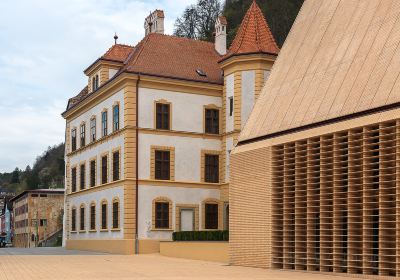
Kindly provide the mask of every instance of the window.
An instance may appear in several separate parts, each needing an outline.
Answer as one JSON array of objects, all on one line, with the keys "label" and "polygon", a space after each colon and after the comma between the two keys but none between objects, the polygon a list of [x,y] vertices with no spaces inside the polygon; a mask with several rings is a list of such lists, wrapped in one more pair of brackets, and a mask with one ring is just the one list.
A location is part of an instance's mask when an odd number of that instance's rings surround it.
[{"label": "window", "polygon": [[156,150],[155,153],[155,179],[162,180],[170,180],[170,151],[164,151]]},{"label": "window", "polygon": [[71,212],[71,231],[76,231],[76,210],[74,207]]},{"label": "window", "polygon": [[160,229],[168,229],[169,227],[169,202],[155,202],[155,228]]},{"label": "window", "polygon": [[90,186],[93,187],[96,185],[96,160],[92,160],[90,163]]},{"label": "window", "polygon": [[90,230],[95,230],[96,224],[96,220],[95,222],[96,216],[96,208],[95,204],[91,204],[90,209]]},{"label": "window", "polygon": [[119,160],[120,156],[119,155],[119,151],[117,151],[113,153],[113,181],[115,181],[119,180],[120,167]]},{"label": "window", "polygon": [[107,176],[108,168],[107,166],[108,156],[106,155],[101,158],[101,182],[102,184],[106,184],[107,182]]},{"label": "window", "polygon": [[101,229],[107,229],[107,202],[105,201],[103,201],[101,205]]},{"label": "window", "polygon": [[47,219],[40,219],[40,226],[42,227],[46,227],[47,225]]},{"label": "window", "polygon": [[71,169],[71,190],[72,192],[76,192],[77,180],[77,172],[76,167],[75,167]]},{"label": "window", "polygon": [[214,134],[218,134],[219,132],[219,110],[217,109],[205,109],[205,133]]},{"label": "window", "polygon": [[229,96],[229,116],[232,116],[233,114],[233,109],[234,111],[233,105],[234,107],[234,102],[233,102],[234,100],[232,95],[230,98]]},{"label": "window", "polygon": [[81,231],[85,230],[85,208],[83,204],[80,209],[80,231]]},{"label": "window", "polygon": [[214,203],[206,203],[205,206],[205,229],[218,229],[218,204]]},{"label": "window", "polygon": [[104,113],[103,111],[101,115],[102,119],[102,135],[103,137],[107,135],[108,131],[107,133],[107,111],[104,111]]},{"label": "window", "polygon": [[76,129],[72,129],[71,134],[71,143],[72,151],[75,151],[77,147],[76,133]]},{"label": "window", "polygon": [[118,130],[119,130],[119,105],[115,105],[113,108],[113,130],[114,132]]},{"label": "window", "polygon": [[82,164],[80,167],[80,190],[86,189],[85,188],[85,164]]},{"label": "window", "polygon": [[80,146],[83,147],[85,146],[85,129],[86,127],[84,122],[80,127]]},{"label": "window", "polygon": [[218,183],[219,181],[219,155],[215,155],[205,154],[205,182],[214,183]]},{"label": "window", "polygon": [[97,141],[96,140],[96,118],[92,118],[90,121],[90,137],[91,142]]},{"label": "window", "polygon": [[98,89],[99,85],[99,76],[97,75],[93,77],[92,80],[92,91],[94,91]]},{"label": "window", "polygon": [[112,209],[112,214],[113,228],[115,229],[119,228],[119,202],[118,200],[114,200],[113,202]]},{"label": "window", "polygon": [[170,105],[168,104],[160,103],[156,103],[156,129],[160,129],[169,130],[170,128]]}]

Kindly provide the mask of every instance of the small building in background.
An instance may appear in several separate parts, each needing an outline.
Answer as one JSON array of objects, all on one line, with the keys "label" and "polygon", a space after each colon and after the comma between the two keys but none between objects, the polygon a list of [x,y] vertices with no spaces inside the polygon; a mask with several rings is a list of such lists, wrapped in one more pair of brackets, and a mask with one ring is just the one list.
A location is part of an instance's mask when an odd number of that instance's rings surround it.
[{"label": "small building in background", "polygon": [[11,199],[14,219],[14,232],[13,245],[16,247],[25,247],[25,248],[41,246],[45,246],[55,238],[62,232],[62,223],[64,198],[64,190],[60,189],[39,189],[35,190],[28,190],[21,193]]}]

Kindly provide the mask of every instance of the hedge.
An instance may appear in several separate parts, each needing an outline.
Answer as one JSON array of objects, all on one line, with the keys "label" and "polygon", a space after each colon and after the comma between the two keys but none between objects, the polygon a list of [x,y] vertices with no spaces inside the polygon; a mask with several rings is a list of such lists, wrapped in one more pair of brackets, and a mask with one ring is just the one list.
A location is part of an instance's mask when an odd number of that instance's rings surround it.
[{"label": "hedge", "polygon": [[172,238],[173,236],[173,241],[229,241],[229,231],[227,230],[222,231],[218,230],[219,231],[188,231],[174,232]]}]

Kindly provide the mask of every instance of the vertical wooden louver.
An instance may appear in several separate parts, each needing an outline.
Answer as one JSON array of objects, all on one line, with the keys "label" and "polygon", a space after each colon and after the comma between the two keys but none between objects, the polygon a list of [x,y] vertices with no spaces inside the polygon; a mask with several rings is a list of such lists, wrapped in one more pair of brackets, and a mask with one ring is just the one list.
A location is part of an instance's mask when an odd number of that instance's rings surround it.
[{"label": "vertical wooden louver", "polygon": [[298,141],[275,146],[273,150],[272,191],[273,244],[272,245],[273,268],[386,276],[400,276],[400,120],[396,120]]}]

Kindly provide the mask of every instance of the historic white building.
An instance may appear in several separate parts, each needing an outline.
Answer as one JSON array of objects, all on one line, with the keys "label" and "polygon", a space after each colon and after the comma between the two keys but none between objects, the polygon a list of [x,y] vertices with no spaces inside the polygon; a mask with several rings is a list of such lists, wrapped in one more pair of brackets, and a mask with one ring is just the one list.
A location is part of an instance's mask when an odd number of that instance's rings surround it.
[{"label": "historic white building", "polygon": [[220,16],[216,22],[216,43],[211,43],[164,35],[164,11],[157,10],[145,19],[145,38],[135,46],[116,44],[84,71],[88,78],[88,85],[76,96],[70,99],[63,116],[66,120],[66,182],[64,243],[67,248],[93,250],[130,254],[135,252],[139,253],[158,252],[160,240],[170,240],[174,231],[221,230],[229,228],[229,153],[233,148],[266,79],[279,50],[258,6],[254,3],[249,10],[230,49],[226,50],[226,19]]}]

